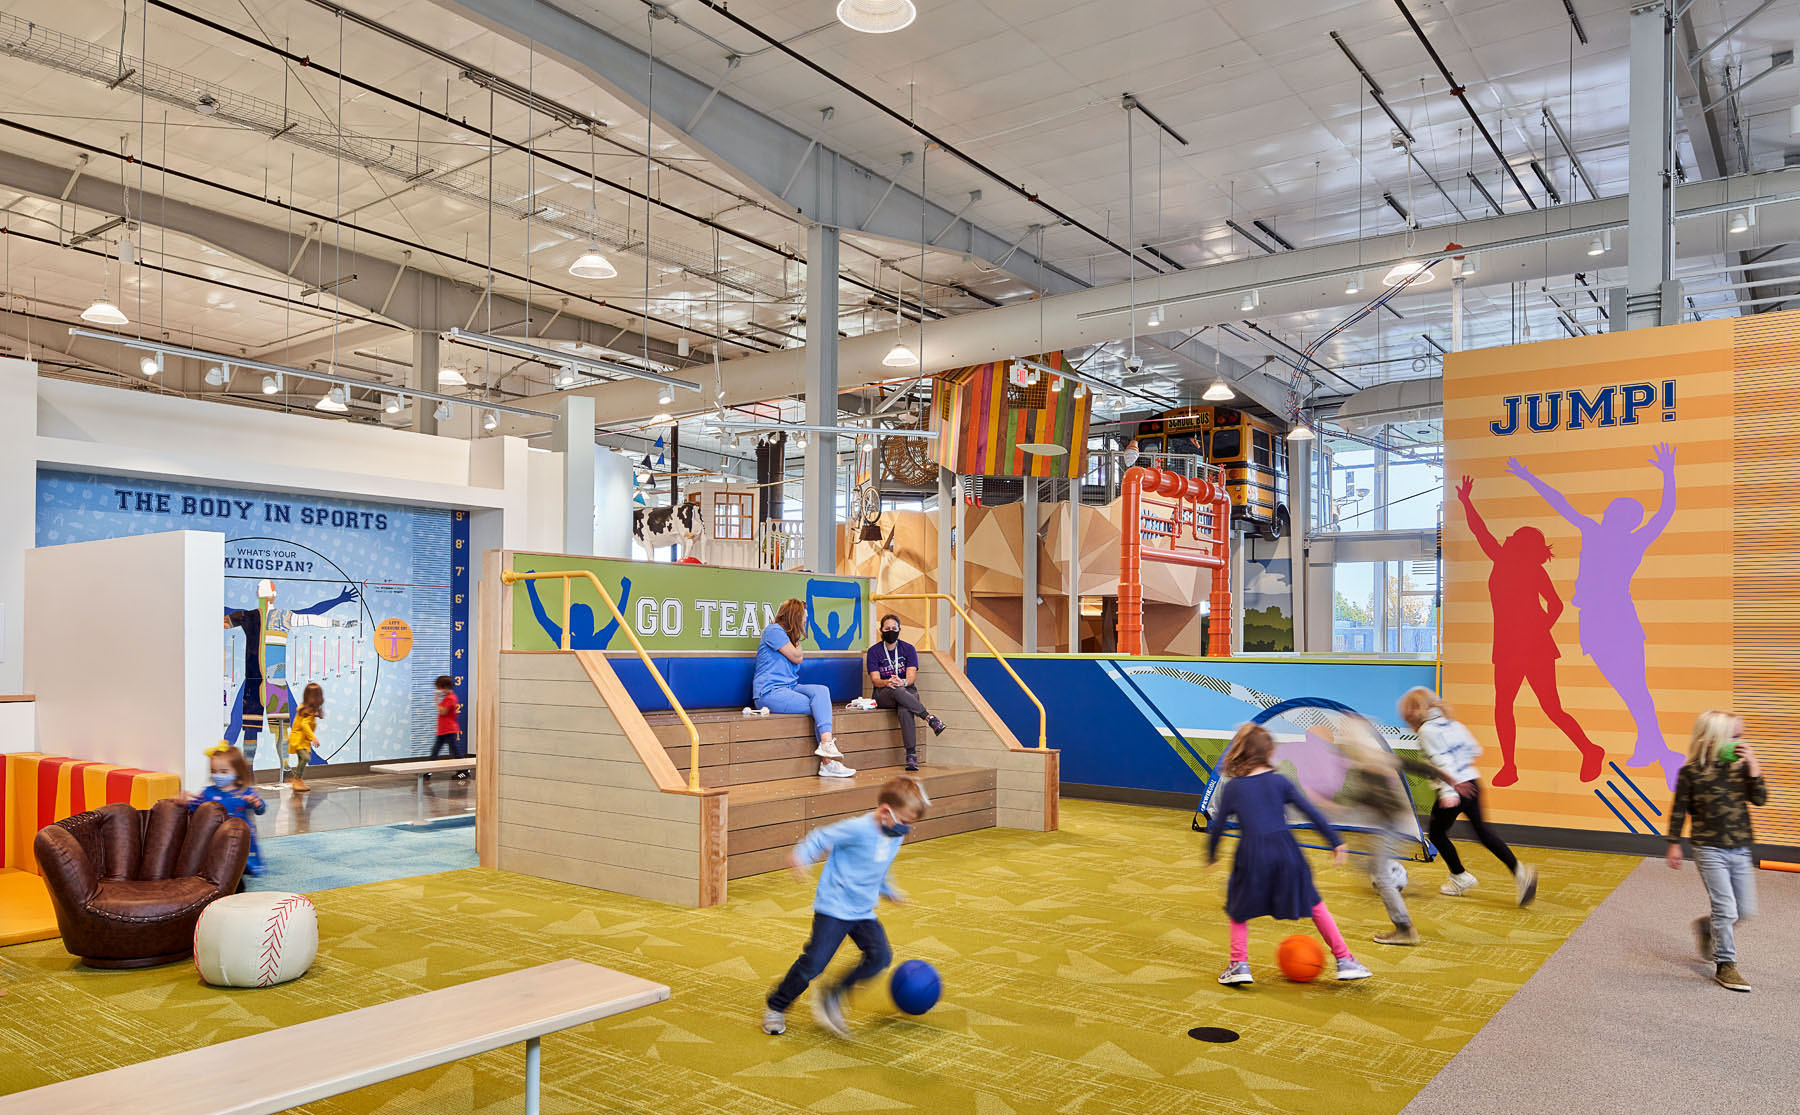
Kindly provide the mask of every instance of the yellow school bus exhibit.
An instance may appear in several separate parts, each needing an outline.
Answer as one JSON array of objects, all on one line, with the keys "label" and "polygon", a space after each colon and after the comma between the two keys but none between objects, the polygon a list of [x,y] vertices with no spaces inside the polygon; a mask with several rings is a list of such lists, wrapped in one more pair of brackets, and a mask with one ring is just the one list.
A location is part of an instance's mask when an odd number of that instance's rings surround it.
[{"label": "yellow school bus exhibit", "polygon": [[1177,409],[1139,424],[1136,434],[1143,459],[1183,455],[1199,456],[1222,470],[1233,506],[1233,518],[1267,539],[1279,538],[1287,531],[1291,517],[1287,505],[1287,446],[1284,434],[1269,422],[1235,408],[1200,405]]}]

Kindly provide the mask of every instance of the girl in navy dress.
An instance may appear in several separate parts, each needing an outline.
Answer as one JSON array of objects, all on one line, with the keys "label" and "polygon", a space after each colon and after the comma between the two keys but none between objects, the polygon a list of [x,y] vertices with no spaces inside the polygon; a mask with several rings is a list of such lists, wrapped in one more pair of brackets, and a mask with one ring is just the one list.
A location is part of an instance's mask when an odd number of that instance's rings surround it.
[{"label": "girl in navy dress", "polygon": [[1324,816],[1286,777],[1273,769],[1274,740],[1261,725],[1247,724],[1238,730],[1223,760],[1227,782],[1223,785],[1209,828],[1208,863],[1216,862],[1219,844],[1231,820],[1236,818],[1240,836],[1230,876],[1225,909],[1230,920],[1230,965],[1218,980],[1223,985],[1254,983],[1248,959],[1248,920],[1264,916],[1293,921],[1309,915],[1335,957],[1337,980],[1367,979],[1372,972],[1355,960],[1314,885],[1308,865],[1289,828],[1285,809],[1291,804],[1301,810],[1334,851],[1338,865],[1347,862],[1347,848]]}]

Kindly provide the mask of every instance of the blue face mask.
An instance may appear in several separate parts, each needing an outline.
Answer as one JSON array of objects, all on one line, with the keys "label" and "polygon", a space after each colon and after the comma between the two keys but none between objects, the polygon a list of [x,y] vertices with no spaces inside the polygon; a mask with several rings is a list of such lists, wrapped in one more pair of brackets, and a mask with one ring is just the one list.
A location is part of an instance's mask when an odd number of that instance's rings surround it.
[{"label": "blue face mask", "polygon": [[890,825],[884,824],[880,826],[884,835],[891,838],[898,838],[906,836],[912,829],[911,825],[896,822]]},{"label": "blue face mask", "polygon": [[236,775],[232,773],[221,773],[215,772],[210,775],[213,784],[222,789],[230,788],[237,780]]}]

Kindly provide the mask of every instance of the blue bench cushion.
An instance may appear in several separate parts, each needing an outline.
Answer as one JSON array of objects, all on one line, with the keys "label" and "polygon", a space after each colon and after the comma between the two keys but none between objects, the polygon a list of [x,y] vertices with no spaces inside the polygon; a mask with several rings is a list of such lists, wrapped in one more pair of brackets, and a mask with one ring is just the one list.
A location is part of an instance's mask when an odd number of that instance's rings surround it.
[{"label": "blue bench cushion", "polygon": [[[754,655],[682,656],[652,656],[652,660],[684,707],[690,710],[712,708],[740,708],[750,705]],[[810,657],[800,665],[800,683],[826,685],[834,704],[842,704],[863,694],[862,659],[858,657]],[[609,655],[610,664],[641,712],[668,711],[672,707],[643,663],[635,656]]]}]

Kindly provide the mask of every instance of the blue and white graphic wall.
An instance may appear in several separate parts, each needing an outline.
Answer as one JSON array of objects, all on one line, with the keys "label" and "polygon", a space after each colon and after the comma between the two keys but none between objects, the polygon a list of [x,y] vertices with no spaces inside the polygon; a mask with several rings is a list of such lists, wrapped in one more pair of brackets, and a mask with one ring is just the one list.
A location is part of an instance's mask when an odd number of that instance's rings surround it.
[{"label": "blue and white graphic wall", "polygon": [[[179,530],[212,530],[225,534],[225,608],[257,611],[257,581],[272,580],[276,590],[275,606],[294,613],[286,654],[288,683],[297,698],[308,682],[318,682],[327,694],[316,757],[327,763],[367,762],[423,755],[435,734],[435,676],[451,674],[466,695],[468,608],[467,520],[464,513],[268,492],[40,469],[37,480],[37,546]],[[220,737],[238,743],[246,663],[245,634],[221,627]],[[157,653],[156,648],[110,648],[96,658],[129,668],[133,653]],[[266,732],[255,766],[268,769],[279,761]]]}]

